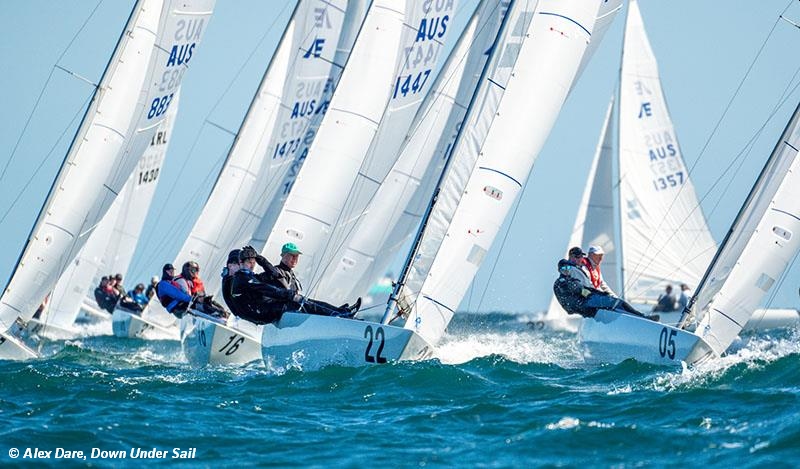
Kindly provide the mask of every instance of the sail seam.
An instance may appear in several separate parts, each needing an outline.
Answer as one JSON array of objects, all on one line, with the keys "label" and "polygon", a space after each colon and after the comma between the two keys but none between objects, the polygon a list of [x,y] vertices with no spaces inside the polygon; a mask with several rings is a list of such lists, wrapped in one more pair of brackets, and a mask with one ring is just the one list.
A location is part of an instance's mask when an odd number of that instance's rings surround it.
[{"label": "sail seam", "polygon": [[294,213],[302,216],[319,222],[329,227],[332,224],[321,219],[296,210],[290,209],[289,210],[288,208],[284,210],[287,212]]},{"label": "sail seam", "polygon": [[773,208],[772,210],[776,212],[784,214],[789,216],[797,220],[800,220],[800,217],[792,213],[782,210]]},{"label": "sail seam", "polygon": [[582,29],[587,33],[587,35],[591,36],[591,32],[586,28],[578,22],[575,20],[566,16],[560,14],[547,12],[539,12],[540,15],[545,15],[559,17],[567,20],[573,23],[578,26]]},{"label": "sail seam", "polygon": [[797,152],[800,152],[800,150],[787,141],[784,141],[785,144]]},{"label": "sail seam", "polygon": [[487,78],[488,81],[497,86],[503,90],[505,91],[506,89],[504,86],[496,82],[490,78]]},{"label": "sail seam", "polygon": [[481,167],[477,168],[480,169],[488,171],[497,173],[511,180],[519,186],[522,187],[522,184],[517,180],[511,176],[505,173],[495,169],[481,166]]},{"label": "sail seam", "polygon": [[715,308],[712,310],[720,314],[735,324],[741,329],[745,326],[742,325],[734,319],[729,316],[718,309]]},{"label": "sail seam", "polygon": [[436,300],[427,295],[422,295],[422,297],[442,307],[455,314],[455,310]]}]

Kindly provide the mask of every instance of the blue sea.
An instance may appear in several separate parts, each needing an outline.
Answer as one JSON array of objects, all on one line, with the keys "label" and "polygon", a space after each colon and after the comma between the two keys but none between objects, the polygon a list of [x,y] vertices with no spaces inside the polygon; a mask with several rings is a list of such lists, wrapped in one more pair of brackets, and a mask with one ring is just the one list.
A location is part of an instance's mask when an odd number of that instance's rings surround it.
[{"label": "blue sea", "polygon": [[[483,315],[458,314],[435,360],[353,368],[332,366],[316,370],[268,369],[263,365],[194,369],[185,362],[178,343],[117,339],[106,335],[51,343],[44,346],[45,359],[29,362],[0,362],[0,464],[130,466],[157,461],[211,467],[239,465],[325,467],[498,467],[553,466],[632,467],[640,466],[793,467],[800,465],[800,333],[796,330],[781,330],[749,336],[735,353],[695,369],[666,369],[633,362],[597,367],[583,365],[574,334],[533,330],[524,315],[498,314]],[[83,451],[85,459],[53,459],[58,451]],[[35,449],[51,452],[48,459],[23,458],[26,449],[35,456]],[[163,452],[147,460],[131,458],[152,450]],[[98,452],[115,459],[91,458]],[[16,448],[20,453],[15,460],[8,455]]]}]

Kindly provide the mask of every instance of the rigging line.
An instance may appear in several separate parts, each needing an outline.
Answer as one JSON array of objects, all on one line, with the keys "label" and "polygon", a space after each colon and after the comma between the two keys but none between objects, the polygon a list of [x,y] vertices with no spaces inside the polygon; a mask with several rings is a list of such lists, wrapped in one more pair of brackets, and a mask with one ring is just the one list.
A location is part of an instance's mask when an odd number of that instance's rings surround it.
[{"label": "rigging line", "polygon": [[[773,34],[781,18],[777,18],[773,24],[772,27],[761,45],[724,109],[722,113],[701,149],[696,159],[692,165],[687,171],[690,178],[696,167],[702,159],[709,145],[742,88],[753,68]],[[684,187],[682,184],[676,195],[666,212],[669,213],[677,200]],[[785,14],[795,0],[791,0],[781,14]],[[648,251],[653,241],[652,237],[644,251]],[[659,222],[656,231],[660,228],[666,217]]]},{"label": "rigging line", "polygon": [[[29,115],[6,163],[0,173],[0,182],[4,179],[8,168],[13,160],[20,144],[26,132],[46,90],[56,68],[62,68],[57,64],[61,61],[76,39],[84,29],[104,0],[99,0],[78,30],[73,36],[56,60],[43,86]],[[63,138],[63,134],[58,138]]]},{"label": "rigging line", "polygon": [[[23,184],[23,188],[30,188],[32,182],[49,159],[61,141],[67,133],[73,126],[75,122],[84,112],[90,101],[94,95],[94,93],[90,93],[90,94],[64,129],[59,137],[53,145],[50,150],[36,168],[27,181]],[[8,208],[0,218],[0,224],[2,224],[8,215],[16,205],[26,190],[22,189],[17,195]]]},{"label": "rigging line", "polygon": [[[716,202],[708,213],[706,219],[710,219],[716,212],[722,202],[724,197],[728,192],[734,181],[735,176],[738,175],[743,165],[745,160],[750,154],[755,144],[755,141],[753,141],[746,153],[745,157],[741,158],[739,166],[737,167],[728,183],[719,196]],[[785,100],[791,93],[792,84],[800,73],[800,65],[798,67],[781,94],[778,101],[772,111],[776,112],[782,100]],[[691,245],[694,245],[698,238],[702,233],[698,231],[693,238]],[[684,256],[684,261],[689,254],[688,250]],[[690,263],[695,259],[691,259]]]},{"label": "rigging line", "polygon": [[[328,262],[320,262],[315,268],[312,273],[309,291],[310,293],[318,286],[322,279],[322,274],[328,270],[336,258],[336,253],[343,248],[345,244],[360,223],[353,223],[348,231],[339,235],[344,235],[339,243],[334,243],[333,249],[330,249],[333,240],[333,236],[329,237],[322,251],[324,258],[329,256]],[[439,95],[434,97],[433,102],[427,109],[425,109],[416,126],[406,132],[406,138],[397,153],[397,155],[401,155],[409,140],[409,136],[415,132],[420,127],[427,116],[435,108],[434,103],[440,99],[444,99],[442,92]],[[470,43],[472,46],[478,39],[485,28],[490,27],[493,23],[492,19],[488,19],[482,22],[479,20]],[[355,202],[357,194],[355,184],[349,192],[346,200]],[[492,9],[487,11],[485,17],[492,18],[500,5],[499,1]],[[441,88],[444,88],[450,81],[459,67],[454,67],[453,73],[445,78]],[[376,196],[379,190],[376,190],[366,203],[365,208],[369,208]],[[459,63],[465,61],[469,55],[468,48],[466,53],[460,58]],[[338,226],[344,211],[342,211],[337,218],[334,226]],[[436,89],[432,87],[426,95],[426,98]],[[446,59],[439,70],[440,74],[446,63]],[[364,163],[363,161],[360,169],[364,168]],[[421,105],[423,107],[425,99]],[[387,175],[391,173],[391,168]],[[455,150],[452,147],[451,152]],[[330,254],[325,256],[326,252]],[[467,26],[469,25],[470,21],[468,21]],[[464,118],[468,117],[465,114]],[[395,168],[393,163],[392,168]],[[476,9],[480,7],[480,4]]]},{"label": "rigging line", "polygon": [[[745,156],[749,153],[756,140],[760,137],[767,124],[774,118],[781,106],[785,104],[791,96],[800,86],[800,82],[798,82],[787,95],[781,98],[759,128],[717,179],[701,198],[696,206],[688,213],[679,227],[683,226],[696,210],[700,209],[702,201],[711,196],[714,189],[737,163],[741,166]],[[644,267],[640,270],[641,264],[639,264],[632,270],[637,273],[635,277],[633,276],[628,277],[629,281],[626,282],[626,286],[631,285],[641,277],[676,234],[679,231],[675,230],[666,241],[664,246],[661,247]],[[715,207],[721,202],[722,196],[721,195]],[[732,184],[729,182],[728,187]]]},{"label": "rigging line", "polygon": [[[145,261],[138,261],[142,256],[136,258],[136,268],[142,268],[142,264],[150,264],[157,259],[166,257],[166,251],[172,248],[163,242],[157,249],[144,249],[151,254],[143,259]],[[192,210],[183,210],[180,217],[175,218],[167,229],[167,233],[172,234],[177,233],[180,226],[185,226],[190,220],[198,218],[199,214],[195,215]],[[196,205],[198,201],[202,200],[203,193],[210,183],[210,178],[217,172],[211,171],[206,174],[204,179],[198,184],[195,190],[189,199],[187,206],[192,206]],[[147,238],[142,243],[143,246],[149,246],[152,238],[155,234],[155,230],[149,230]],[[213,166],[218,167],[227,155],[227,150],[223,150]],[[159,225],[160,217],[153,223],[154,227]],[[180,181],[176,186],[180,186]],[[175,252],[175,257],[179,254]]]}]

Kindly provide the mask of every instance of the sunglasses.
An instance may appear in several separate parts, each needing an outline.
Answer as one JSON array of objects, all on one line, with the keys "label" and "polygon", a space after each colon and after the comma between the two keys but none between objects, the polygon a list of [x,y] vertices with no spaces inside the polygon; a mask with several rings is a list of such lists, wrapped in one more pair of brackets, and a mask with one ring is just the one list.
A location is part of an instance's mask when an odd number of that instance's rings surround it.
[{"label": "sunglasses", "polygon": [[574,267],[569,265],[565,265],[558,268],[561,270],[569,270],[573,268]]}]

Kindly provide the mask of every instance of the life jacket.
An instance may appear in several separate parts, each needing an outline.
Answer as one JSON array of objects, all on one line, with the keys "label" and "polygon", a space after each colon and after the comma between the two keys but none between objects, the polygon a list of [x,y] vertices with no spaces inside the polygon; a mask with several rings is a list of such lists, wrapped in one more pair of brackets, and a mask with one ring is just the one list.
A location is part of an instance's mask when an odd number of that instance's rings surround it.
[{"label": "life jacket", "polygon": [[602,284],[602,278],[599,265],[595,266],[585,257],[581,259],[581,262],[586,268],[589,273],[591,282],[594,288],[600,289]]}]

